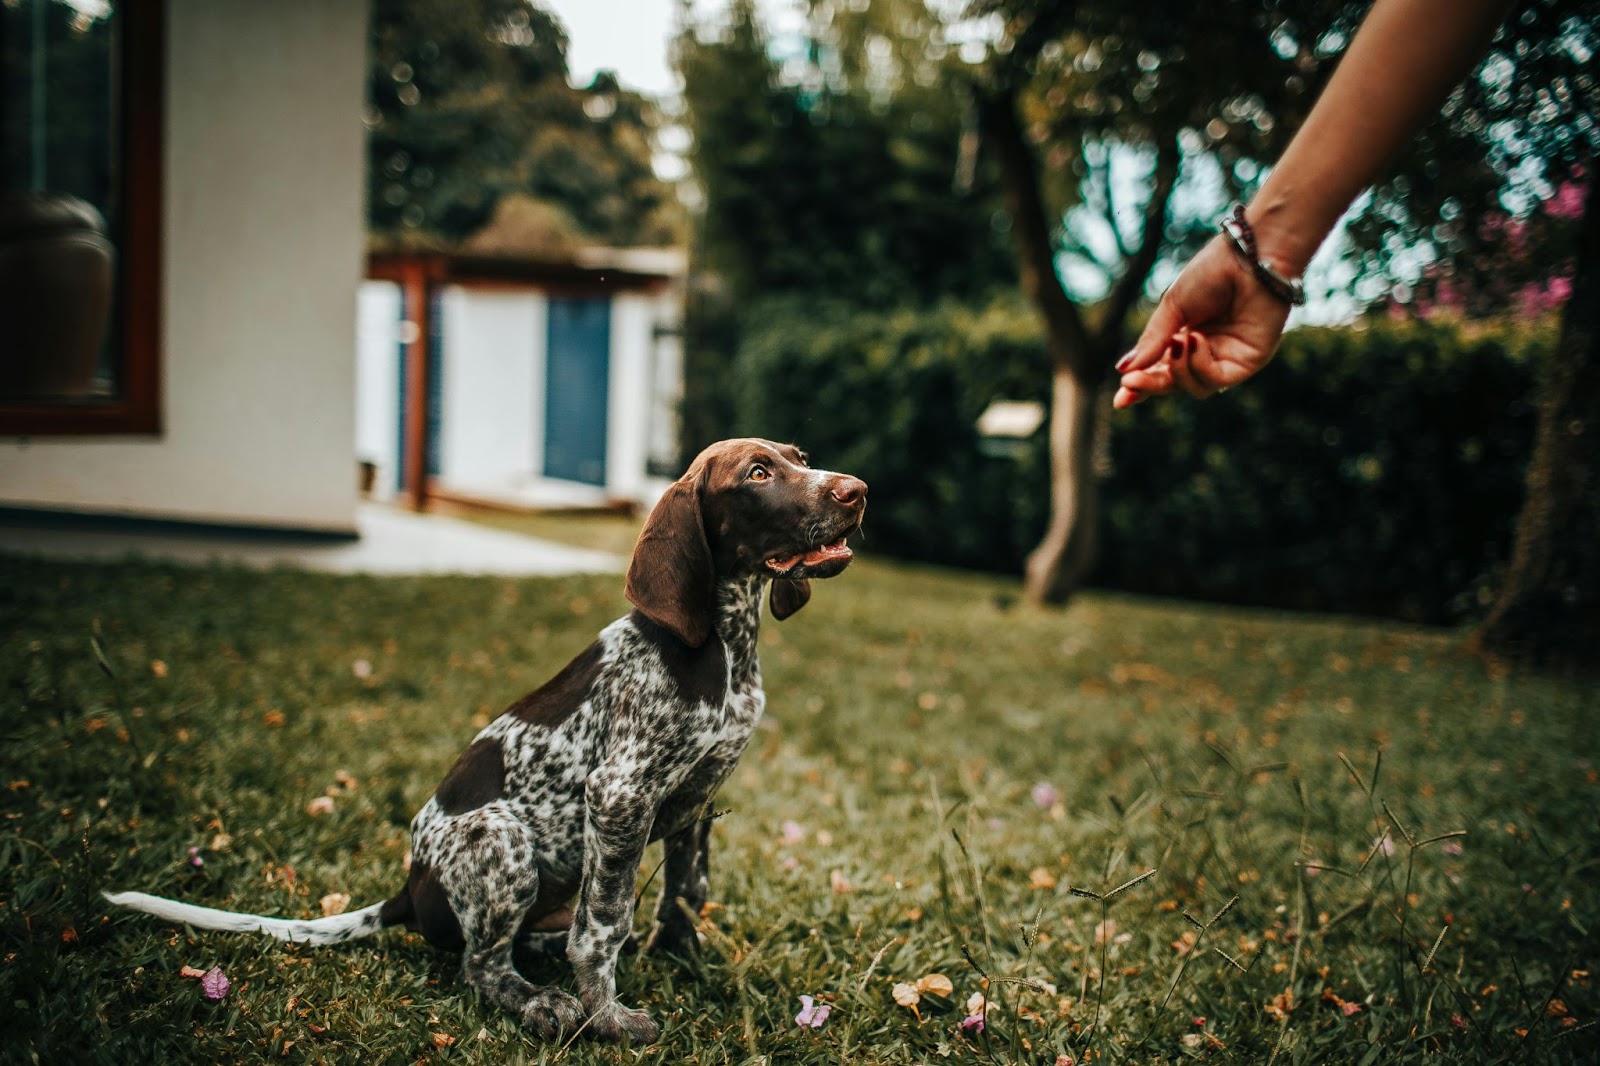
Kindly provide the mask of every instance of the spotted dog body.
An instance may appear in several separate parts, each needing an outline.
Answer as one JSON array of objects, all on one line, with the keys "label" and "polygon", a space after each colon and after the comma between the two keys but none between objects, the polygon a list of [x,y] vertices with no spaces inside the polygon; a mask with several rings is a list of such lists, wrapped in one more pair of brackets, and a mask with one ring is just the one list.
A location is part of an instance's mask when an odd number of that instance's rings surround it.
[{"label": "spotted dog body", "polygon": [[[412,861],[405,889],[386,902],[335,918],[299,922],[231,914],[130,893],[109,897],[115,902],[207,928],[258,929],[288,939],[334,942],[405,924],[439,947],[463,952],[463,977],[545,1039],[578,1029],[600,1039],[648,1044],[660,1031],[649,1017],[616,1002],[616,961],[633,923],[635,877],[648,842],[665,840],[664,884],[649,948],[686,956],[698,947],[693,919],[707,899],[710,801],[741,757],[765,706],[756,646],[764,592],[781,621],[809,600],[811,578],[835,576],[851,559],[843,540],[858,527],[865,507],[866,484],[847,475],[811,470],[796,448],[759,440],[737,440],[708,447],[650,514],[630,567],[626,590],[636,609],[613,623],[546,685],[520,700],[480,732],[412,822]],[[577,975],[577,996],[529,983],[513,966],[513,947],[549,948],[562,942]]]}]

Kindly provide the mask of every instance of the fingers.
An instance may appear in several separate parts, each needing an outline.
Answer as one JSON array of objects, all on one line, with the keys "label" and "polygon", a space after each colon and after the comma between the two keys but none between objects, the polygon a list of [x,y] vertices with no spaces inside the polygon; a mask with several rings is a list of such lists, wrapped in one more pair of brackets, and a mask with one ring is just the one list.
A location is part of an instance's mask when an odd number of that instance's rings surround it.
[{"label": "fingers", "polygon": [[1113,401],[1113,407],[1120,410],[1133,406],[1152,396],[1181,392],[1199,399],[1210,398],[1226,385],[1220,378],[1221,366],[1216,359],[1209,339],[1203,334],[1185,327],[1170,339],[1159,361],[1145,369],[1131,369],[1123,374]]},{"label": "fingers", "polygon": [[1203,335],[1187,329],[1179,332],[1171,351],[1170,361],[1172,377],[1177,388],[1197,399],[1209,398],[1217,392],[1221,384],[1215,381],[1212,372],[1217,368],[1208,341]]},{"label": "fingers", "polygon": [[1169,290],[1156,307],[1134,347],[1118,361],[1115,368],[1118,373],[1126,374],[1130,371],[1146,369],[1162,358],[1174,336],[1184,325],[1184,316]]}]

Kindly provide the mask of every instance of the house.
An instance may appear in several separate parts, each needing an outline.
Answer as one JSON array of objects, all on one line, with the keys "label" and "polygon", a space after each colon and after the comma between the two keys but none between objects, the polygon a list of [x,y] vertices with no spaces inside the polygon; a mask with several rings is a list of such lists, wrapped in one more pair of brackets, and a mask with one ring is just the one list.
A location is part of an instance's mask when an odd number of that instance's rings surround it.
[{"label": "house", "polygon": [[[365,99],[367,5],[313,0],[116,0],[103,6],[35,3],[3,6],[7,19],[37,17],[57,63],[70,47],[114,49],[96,91],[124,106],[98,109],[95,142],[111,184],[97,189],[68,188],[102,212],[115,250],[115,292],[97,386],[70,395],[0,396],[0,507],[354,535],[356,526],[355,381],[351,357],[364,252],[364,131],[358,117]],[[41,151],[29,168],[46,190],[71,177],[60,157],[71,147],[50,123],[61,95],[22,112]]]},{"label": "house", "polygon": [[434,497],[504,506],[631,506],[652,504],[676,473],[677,413],[682,381],[679,328],[685,257],[673,249],[588,249],[555,258],[453,251],[374,251],[361,293],[358,369],[357,442],[372,497]]},{"label": "house", "polygon": [[[580,503],[647,499],[667,446],[677,362],[670,297],[682,268],[630,253],[538,266],[449,256],[412,262],[367,255],[365,223],[367,4],[303,0],[108,0],[99,4],[28,0],[0,5],[7,65],[3,85],[31,85],[27,99],[5,99],[0,150],[0,273],[13,297],[0,343],[0,512],[227,526],[354,538],[361,512],[361,457],[380,496],[406,483],[420,505],[430,481],[413,470],[431,461],[439,490],[506,502],[553,498]],[[35,220],[58,192],[71,193],[66,244],[110,246],[84,260],[101,275],[35,297],[16,286],[41,272]],[[88,370],[69,386],[29,365],[62,350],[51,331],[71,321]],[[18,330],[16,315],[36,315],[37,330]]]}]

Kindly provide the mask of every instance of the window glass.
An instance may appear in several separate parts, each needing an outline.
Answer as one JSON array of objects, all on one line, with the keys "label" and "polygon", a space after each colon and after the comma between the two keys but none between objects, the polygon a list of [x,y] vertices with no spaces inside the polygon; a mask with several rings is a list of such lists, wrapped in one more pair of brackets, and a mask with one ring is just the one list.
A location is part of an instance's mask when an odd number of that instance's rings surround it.
[{"label": "window glass", "polygon": [[117,268],[126,216],[123,192],[123,55],[119,4],[106,0],[0,0],[0,320],[7,324],[0,341],[0,404],[102,405],[120,400],[124,382]]}]

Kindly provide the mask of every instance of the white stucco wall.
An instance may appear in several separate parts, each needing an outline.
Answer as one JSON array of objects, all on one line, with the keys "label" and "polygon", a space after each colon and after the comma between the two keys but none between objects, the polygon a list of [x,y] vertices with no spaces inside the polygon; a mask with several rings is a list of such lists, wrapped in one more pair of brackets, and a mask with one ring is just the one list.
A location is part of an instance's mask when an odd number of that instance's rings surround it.
[{"label": "white stucco wall", "polygon": [[542,294],[525,291],[476,291],[452,285],[442,293],[443,339],[439,480],[444,486],[464,493],[494,495],[529,484],[540,464],[545,387],[546,300]]},{"label": "white stucco wall", "polygon": [[613,297],[611,308],[611,336],[610,387],[606,489],[616,499],[636,500],[645,494],[645,470],[653,372],[653,331],[656,315],[654,301],[646,294],[620,293]]},{"label": "white stucco wall", "polygon": [[163,206],[162,433],[159,437],[0,438],[0,504],[332,530],[353,530],[357,490],[355,453],[355,322],[363,262],[364,132],[359,118],[365,95],[367,4],[318,0],[169,0]]},{"label": "white stucco wall", "polygon": [[357,338],[355,447],[357,460],[375,464],[376,474],[371,495],[376,500],[390,500],[396,493],[399,441],[399,369],[402,356],[402,295],[398,284],[386,281],[367,281],[359,289]]}]

